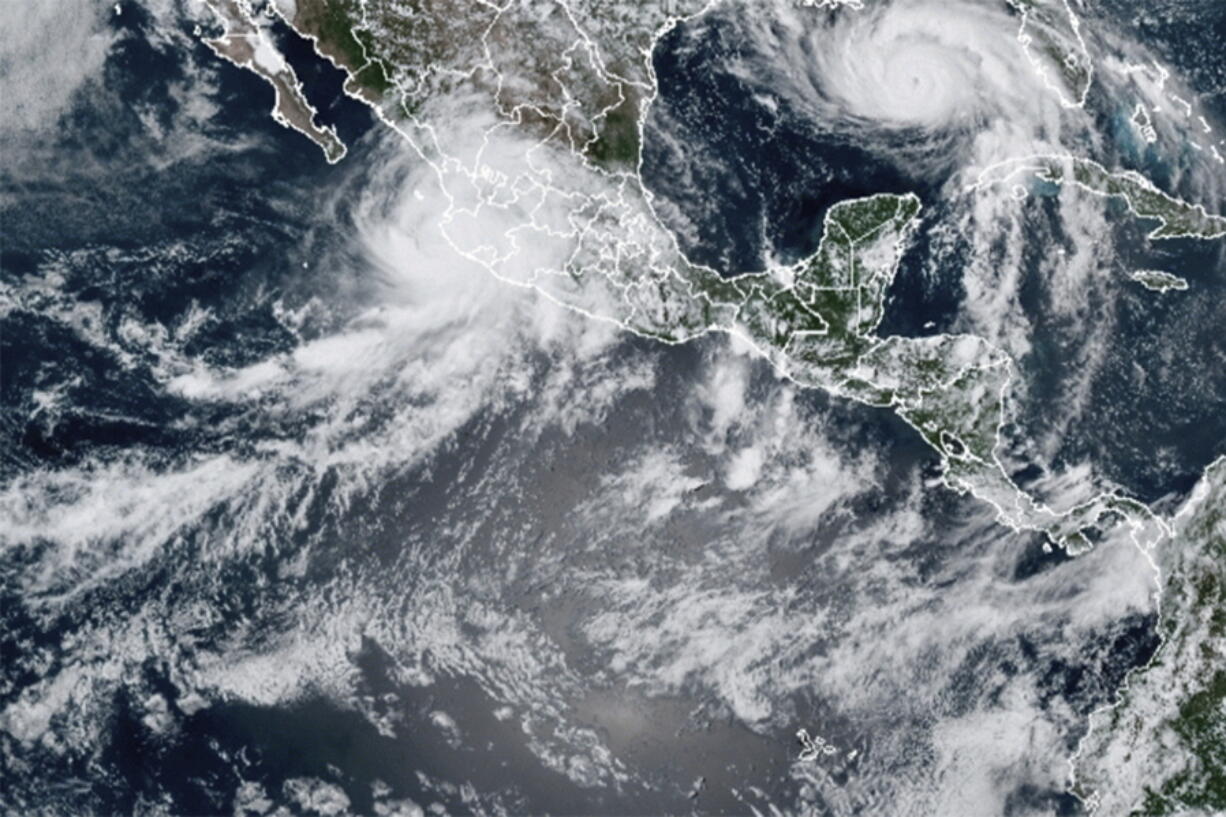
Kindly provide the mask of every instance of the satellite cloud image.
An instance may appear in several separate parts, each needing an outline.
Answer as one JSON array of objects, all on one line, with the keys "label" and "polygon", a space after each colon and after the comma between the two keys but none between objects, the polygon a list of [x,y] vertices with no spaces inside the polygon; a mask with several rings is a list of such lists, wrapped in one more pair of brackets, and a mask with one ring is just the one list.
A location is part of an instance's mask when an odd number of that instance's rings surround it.
[{"label": "satellite cloud image", "polygon": [[479,817],[978,817],[1226,815],[1226,0],[0,0],[0,706],[0,816]]}]

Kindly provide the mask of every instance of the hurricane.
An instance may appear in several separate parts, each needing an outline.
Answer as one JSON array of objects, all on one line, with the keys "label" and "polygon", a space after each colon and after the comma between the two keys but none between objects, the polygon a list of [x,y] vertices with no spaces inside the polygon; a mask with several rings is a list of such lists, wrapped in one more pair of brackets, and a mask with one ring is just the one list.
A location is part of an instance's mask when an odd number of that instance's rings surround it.
[{"label": "hurricane", "polygon": [[[89,12],[58,2],[0,34],[0,213],[0,382],[0,812],[31,814],[611,814],[1014,815],[1127,813],[1151,793],[1173,808],[1209,802],[1211,778],[1182,712],[1214,670],[1200,647],[1214,620],[1200,596],[1221,544],[1226,251],[1221,236],[1226,105],[1210,43],[1226,23],[1221,7],[1008,1],[567,3],[455,4],[123,0]],[[843,362],[839,319],[861,328],[846,347],[903,350],[817,378]],[[828,307],[813,269],[880,289]],[[958,399],[976,401],[952,434],[923,424]],[[839,207],[887,202],[889,219],[863,229]],[[1042,524],[1107,507],[1064,539]],[[959,375],[913,394],[906,384],[948,364]],[[950,440],[990,424],[990,453]],[[769,346],[796,315],[813,323]],[[1136,735],[1161,734],[1164,755]]]},{"label": "hurricane", "polygon": [[910,2],[868,7],[855,14],[836,13],[822,26],[796,23],[805,32],[787,47],[796,51],[795,63],[806,65],[803,92],[823,114],[819,121],[846,121],[866,128],[913,128],[924,131],[971,130],[998,122],[1010,127],[1042,125],[1052,109],[1041,82],[1015,42],[1018,23],[1005,6],[965,3],[935,9],[933,4]]}]

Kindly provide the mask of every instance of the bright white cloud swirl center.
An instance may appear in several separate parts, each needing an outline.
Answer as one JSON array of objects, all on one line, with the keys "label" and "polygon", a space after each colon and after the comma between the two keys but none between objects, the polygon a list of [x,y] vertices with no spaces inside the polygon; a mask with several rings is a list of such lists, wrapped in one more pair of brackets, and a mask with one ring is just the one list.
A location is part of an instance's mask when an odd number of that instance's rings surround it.
[{"label": "bright white cloud swirl center", "polygon": [[974,163],[997,161],[1014,155],[1055,149],[1073,133],[1085,131],[1085,112],[1067,108],[1031,60],[1049,57],[1029,55],[1018,39],[1022,19],[1006,5],[958,1],[901,0],[833,10],[791,7],[760,15],[740,14],[737,27],[749,44],[738,56],[734,70],[744,82],[765,94],[785,97],[794,110],[821,127],[874,139],[892,130],[972,136]]},{"label": "bright white cloud swirl center", "polygon": [[912,24],[932,18],[900,19],[898,14],[880,21],[864,13],[844,28],[846,36],[834,49],[815,45],[817,59],[814,68],[816,82],[827,98],[852,116],[888,125],[933,128],[955,123],[982,110],[987,96],[994,91],[985,87],[984,63],[992,58],[972,50],[967,43],[952,38],[960,32],[948,24],[943,33]]}]

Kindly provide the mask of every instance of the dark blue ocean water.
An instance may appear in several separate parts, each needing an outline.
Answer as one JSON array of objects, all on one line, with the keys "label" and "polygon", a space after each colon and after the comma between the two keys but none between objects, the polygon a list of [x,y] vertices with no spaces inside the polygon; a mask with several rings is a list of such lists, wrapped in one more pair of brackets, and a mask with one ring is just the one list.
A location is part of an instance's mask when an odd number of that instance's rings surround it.
[{"label": "dark blue ocean water", "polygon": [[[2,180],[12,203],[4,210],[5,238],[0,267],[5,283],[20,290],[31,280],[49,275],[63,279],[53,300],[29,295],[27,308],[12,312],[0,341],[3,451],[0,477],[41,461],[64,465],[101,446],[208,447],[226,443],[206,439],[217,417],[197,416],[199,432],[169,431],[197,410],[163,392],[146,365],[122,366],[119,355],[127,345],[117,329],[124,320],[174,327],[193,308],[212,313],[184,350],[212,364],[243,365],[287,349],[295,342],[272,312],[278,298],[292,306],[329,286],[309,266],[335,246],[346,225],[319,220],[319,191],[342,188],[348,169],[328,167],[315,145],[270,120],[273,89],[257,77],[219,60],[198,41],[186,52],[176,43],[155,46],[147,35],[154,21],[135,3],[110,20],[121,35],[100,76],[82,87],[61,121],[12,150],[22,160],[6,163]],[[358,153],[373,118],[364,107],[339,95],[340,73],[318,59],[306,59],[305,40],[286,37],[294,42],[293,61],[306,69],[312,97]],[[63,319],[79,303],[100,307],[102,342],[88,342]],[[66,410],[54,424],[30,419],[32,393],[64,389]],[[206,95],[216,106],[216,115],[187,132],[179,87],[188,95]],[[184,142],[209,139],[210,147],[181,157]],[[151,114],[162,132],[153,132],[139,114]]]},{"label": "dark blue ocean water", "polygon": [[[3,274],[11,286],[54,272],[65,279],[53,304],[33,299],[10,314],[0,338],[4,480],[37,467],[65,468],[138,450],[174,460],[194,453],[224,451],[246,457],[259,440],[303,435],[311,418],[271,418],[169,396],[152,374],[153,361],[122,362],[122,320],[173,325],[195,304],[213,313],[188,350],[209,362],[239,366],[291,349],[299,341],[273,314],[278,299],[297,306],[318,294],[336,308],[315,331],[346,317],[337,266],[347,261],[345,208],[320,203],[360,192],[372,120],[364,108],[339,96],[340,76],[289,32],[280,32],[324,122],[335,122],[352,152],[341,166],[328,167],[316,145],[270,121],[270,86],[196,46],[190,52],[151,43],[148,16],[127,5],[115,24],[126,33],[100,78],[2,180],[20,206],[6,210]],[[729,789],[759,785],[779,802],[794,802],[798,787],[787,775],[797,747],[789,734],[756,735],[716,708],[705,694],[661,700],[613,684],[570,705],[640,776],[620,789],[583,788],[538,762],[517,722],[494,718],[495,703],[472,678],[442,674],[427,688],[397,681],[394,658],[374,639],[364,639],[354,657],[361,703],[395,718],[397,737],[382,735],[352,701],[337,702],[321,692],[282,707],[220,701],[193,713],[178,708],[171,656],[151,655],[115,695],[97,746],[75,754],[23,749],[0,733],[3,764],[0,810],[127,813],[155,800],[182,814],[230,813],[239,780],[258,780],[274,796],[289,778],[312,776],[339,784],[358,813],[372,812],[371,783],[380,779],[398,796],[464,813],[460,782],[501,795],[513,814],[745,813]],[[307,520],[307,531],[276,525],[263,548],[192,569],[234,522],[225,504],[210,511],[145,568],[106,584],[49,616],[10,581],[38,557],[39,543],[3,554],[0,577],[0,705],[74,658],[59,649],[65,635],[156,608],[171,614],[190,601],[218,613],[189,636],[207,650],[242,625],[274,636],[346,571],[359,575],[374,594],[413,605],[413,575],[403,573],[403,542],[465,523],[459,473],[480,472],[496,450],[515,449],[514,424],[484,417],[463,430],[452,460],[395,474],[337,514],[331,501],[336,475],[302,472],[304,488],[286,510]],[[764,250],[789,258],[812,251],[824,209],[845,197],[926,185],[859,145],[813,130],[787,113],[767,115],[712,63],[670,54],[667,42],[660,55],[661,98],[696,149],[686,157],[668,156],[648,133],[646,176],[663,180],[670,162],[688,160],[711,210],[695,210],[700,238],[686,249],[727,272],[756,267]],[[690,432],[677,407],[697,388],[713,341],[670,350],[631,339],[626,353],[658,356],[662,386],[635,396],[581,439],[557,433],[523,459],[521,479],[544,495],[539,508],[506,510],[549,522],[565,548],[567,494],[636,441],[679,446]],[[881,490],[857,500],[851,516],[763,553],[779,577],[803,576],[822,590],[814,562],[862,520],[895,508],[918,471],[931,479],[932,457],[919,438],[894,416],[809,393],[799,398],[830,423],[831,434],[882,453]],[[1048,704],[1083,712],[1102,703],[1152,646],[1153,621],[1128,620],[1106,628],[1083,662],[1058,661],[1027,640],[986,645],[950,683],[950,711],[972,707],[981,674],[1037,672]],[[913,567],[916,585],[932,584],[979,542],[981,506],[935,489],[923,500],[932,531],[887,557]],[[132,112],[155,109],[169,134],[179,112],[171,82],[196,82],[201,69],[216,80],[217,115],[201,128],[218,146],[183,159]],[[951,321],[958,297],[906,265],[891,295],[890,331],[921,333]],[[853,724],[817,689],[788,703],[800,723],[820,723],[842,743],[873,752],[874,730],[898,728],[884,712],[881,724]],[[524,615],[541,615],[542,628],[564,645],[576,611],[542,602],[541,587],[517,587]],[[1003,580],[1021,584],[1067,562],[1021,539]],[[104,343],[85,340],[62,319],[62,307],[99,303]],[[169,737],[144,725],[141,697],[157,692],[167,700],[177,729]],[[1022,787],[1009,796],[1017,808],[1041,803],[1074,814],[1068,794]],[[50,425],[31,410],[34,391],[64,390],[62,415]],[[454,716],[466,740],[455,747],[428,724],[436,708]],[[749,388],[753,399],[779,387],[768,368],[759,365]],[[285,566],[307,549],[313,552],[303,576],[286,575]],[[628,730],[619,711],[649,722],[645,735]],[[707,778],[706,793],[692,801],[685,792],[699,774]],[[667,547],[699,547],[684,531],[670,535]],[[716,28],[718,49],[735,48],[734,31]],[[575,656],[577,673],[598,662],[592,655]],[[493,548],[473,553],[473,561],[495,562]],[[442,553],[452,544],[440,532],[433,543]],[[419,773],[448,785],[426,785]]]},{"label": "dark blue ocean water", "polygon": [[642,174],[649,188],[678,204],[698,229],[693,238],[683,233],[682,246],[692,259],[730,275],[762,269],[764,252],[792,261],[817,249],[824,212],[843,199],[883,192],[907,192],[921,186],[900,167],[881,158],[880,149],[857,143],[852,135],[828,132],[790,108],[785,100],[768,106],[755,94],[756,88],[728,68],[744,55],[744,37],[738,32],[736,15],[716,16],[677,26],[658,43],[654,61],[660,91],[647,121]]},{"label": "dark blue ocean water", "polygon": [[[957,165],[958,134],[926,135],[913,132],[848,133],[837,123],[813,121],[733,66],[754,65],[761,55],[746,54],[747,38],[738,35],[736,15],[713,13],[679,26],[661,41],[654,61],[661,89],[647,123],[643,171],[645,184],[670,205],[659,210],[680,232],[683,247],[691,257],[728,274],[761,269],[765,255],[789,262],[816,249],[822,215],[835,201],[881,192],[917,192],[924,203],[923,220],[891,286],[880,334],[923,335],[949,330],[962,308],[962,261],[971,248],[934,245],[928,229],[952,215],[936,191]],[[1118,244],[1118,282],[1108,295],[1119,308],[1083,415],[1076,418],[1051,465],[1057,467],[1089,459],[1104,479],[1147,501],[1186,494],[1208,464],[1226,452],[1226,388],[1221,327],[1226,321],[1218,294],[1226,282],[1224,242],[1144,241],[1149,225],[1136,225],[1121,208],[1112,208],[1119,227],[1107,239]],[[1033,352],[1018,363],[1029,390],[1020,417],[1022,435],[1043,433],[1082,372],[1076,345],[1090,342],[1090,325],[1070,326],[1054,317],[1046,299],[1057,296],[1060,282],[1043,280],[1036,270],[1023,270],[1022,306],[1032,325]],[[1150,43],[1187,70],[1204,95],[1207,112],[1220,112],[1226,64],[1182,43],[1209,41],[1226,27],[1226,6],[1205,3],[1203,27],[1197,15],[1171,4],[1164,14],[1132,19]],[[1180,158],[1139,143],[1125,122],[1132,112],[1096,87],[1087,107],[1107,139],[1084,150],[1107,166],[1137,169],[1164,186],[1179,178]],[[1192,290],[1158,297],[1126,279],[1130,270],[1160,268],[1189,278]],[[1036,242],[1059,245],[1061,226],[1040,214],[1033,226]],[[1195,197],[1196,189],[1184,175],[1184,184],[1171,192]],[[1045,257],[1037,243],[1028,264]],[[1222,202],[1209,202],[1210,211],[1222,211]]]}]

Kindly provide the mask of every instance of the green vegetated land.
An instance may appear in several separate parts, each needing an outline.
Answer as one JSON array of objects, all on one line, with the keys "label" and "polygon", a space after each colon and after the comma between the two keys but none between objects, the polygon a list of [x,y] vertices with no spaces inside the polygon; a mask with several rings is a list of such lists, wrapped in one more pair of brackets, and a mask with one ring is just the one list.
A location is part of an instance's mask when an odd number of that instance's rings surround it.
[{"label": "green vegetated land", "polygon": [[1168,580],[1164,614],[1168,642],[1163,651],[1180,660],[1179,675],[1194,679],[1189,693],[1179,704],[1177,713],[1162,724],[1162,732],[1173,739],[1188,763],[1167,779],[1147,787],[1145,800],[1136,813],[1148,817],[1176,814],[1192,808],[1209,813],[1226,813],[1226,508],[1221,507],[1224,492],[1219,491],[1207,499],[1202,518],[1186,532],[1191,541],[1203,541],[1203,552],[1193,554]]},{"label": "green vegetated land", "polygon": [[317,37],[319,51],[330,57],[346,69],[357,89],[374,95],[374,100],[380,98],[393,86],[388,73],[380,61],[373,59],[376,53],[376,44],[370,32],[360,28],[360,8],[354,0],[299,0],[294,25],[299,31]]}]

